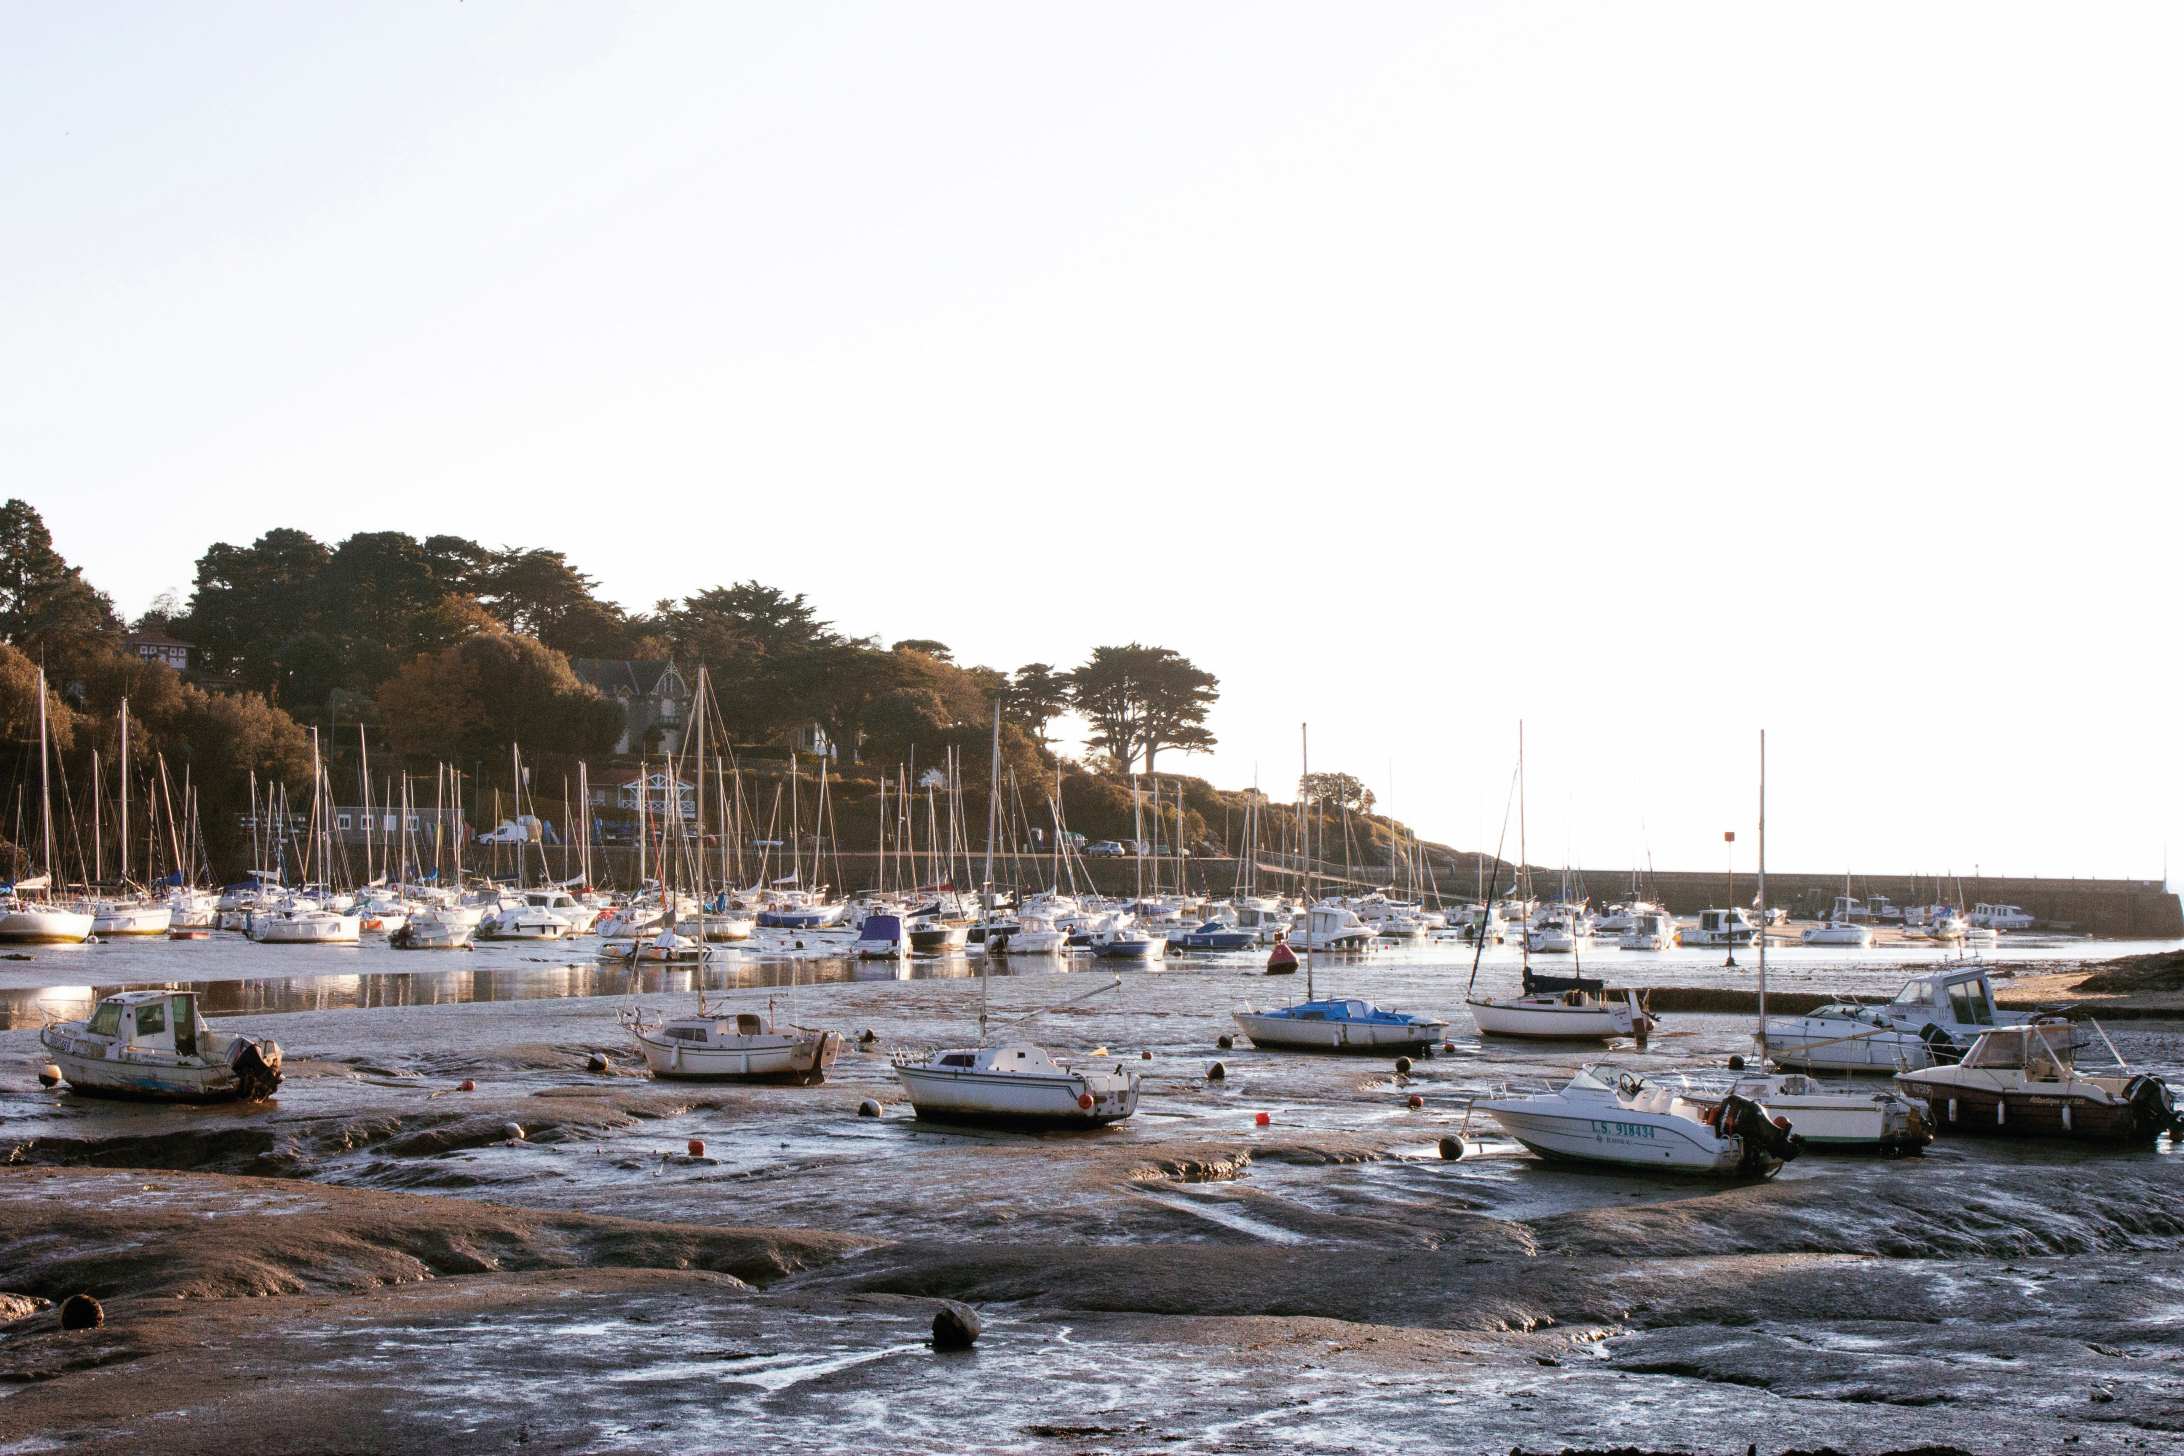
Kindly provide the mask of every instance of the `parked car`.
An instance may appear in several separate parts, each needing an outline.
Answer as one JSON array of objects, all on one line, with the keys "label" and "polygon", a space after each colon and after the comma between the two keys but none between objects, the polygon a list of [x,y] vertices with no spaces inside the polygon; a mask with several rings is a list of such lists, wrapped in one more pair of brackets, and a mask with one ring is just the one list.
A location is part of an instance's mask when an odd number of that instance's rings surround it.
[{"label": "parked car", "polygon": [[1085,857],[1123,857],[1129,852],[1122,843],[1114,841],[1101,841],[1087,846],[1083,851]]}]

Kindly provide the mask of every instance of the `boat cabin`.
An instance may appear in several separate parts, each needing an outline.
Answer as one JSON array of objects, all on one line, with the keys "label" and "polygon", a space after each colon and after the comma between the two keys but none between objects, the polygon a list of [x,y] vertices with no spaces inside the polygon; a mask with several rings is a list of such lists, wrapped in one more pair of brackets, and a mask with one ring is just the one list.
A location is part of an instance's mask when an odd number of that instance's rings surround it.
[{"label": "boat cabin", "polygon": [[1889,1005],[1889,1012],[1899,1023],[1922,1014],[1963,1026],[1994,1026],[2000,1019],[1986,971],[1979,969],[1917,976],[1906,982]]},{"label": "boat cabin", "polygon": [[1972,925],[1999,930],[2020,930],[2032,928],[2036,918],[2015,904],[1991,903],[1982,902],[1976,905],[1970,918]]},{"label": "boat cabin", "polygon": [[1839,895],[1834,898],[1833,904],[1826,918],[1833,923],[1862,923],[1873,917],[1872,913],[1862,899],[1847,895]]},{"label": "boat cabin", "polygon": [[731,1017],[689,1017],[670,1020],[660,1027],[659,1036],[701,1046],[728,1043],[737,1038],[748,1038],[766,1035],[762,1017],[752,1013],[739,1013]]},{"label": "boat cabin", "polygon": [[2075,1028],[2066,1022],[2057,1021],[1994,1029],[1981,1033],[1960,1064],[1970,1070],[2020,1070],[2027,1080],[2070,1080],[2075,1070]]},{"label": "boat cabin", "polygon": [[210,1031],[198,1014],[196,992],[151,990],[122,993],[103,999],[85,1025],[85,1034],[131,1050],[165,1052],[183,1056],[200,1056],[200,1045],[210,1043]]}]

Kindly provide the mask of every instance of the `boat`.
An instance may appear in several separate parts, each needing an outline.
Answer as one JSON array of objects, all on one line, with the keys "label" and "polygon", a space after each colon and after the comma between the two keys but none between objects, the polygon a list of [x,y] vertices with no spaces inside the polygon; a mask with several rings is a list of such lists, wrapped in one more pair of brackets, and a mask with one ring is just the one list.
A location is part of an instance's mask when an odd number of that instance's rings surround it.
[{"label": "boat", "polygon": [[340,913],[322,907],[317,901],[304,897],[298,897],[275,906],[252,911],[245,927],[250,940],[264,944],[356,944],[361,938],[361,919],[358,915]]},{"label": "boat", "polygon": [[983,944],[987,954],[1002,956],[1056,956],[1067,952],[1067,935],[1044,916],[1026,913],[1010,921],[997,923],[990,927]]},{"label": "boat", "polygon": [[2016,931],[2032,929],[2037,922],[2035,917],[2016,904],[1978,903],[1968,918],[1971,926],[1999,931]]},{"label": "boat", "polygon": [[[1768,986],[1767,941],[1763,936],[1757,945],[1757,999],[1755,1031],[1761,1069],[1747,1071],[1738,1057],[1729,1062],[1735,1076],[1727,1092],[1768,1108],[1776,1117],[1786,1117],[1807,1146],[1827,1151],[1889,1153],[1917,1152],[1933,1139],[1934,1129],[1926,1103],[1885,1087],[1830,1086],[1803,1072],[1770,1073],[1764,1069],[1769,1052],[1766,1004]],[[1758,888],[1755,902],[1764,923],[1768,911],[1766,869],[1765,730],[1760,731],[1760,785],[1758,831]]]},{"label": "boat", "polygon": [[1232,1013],[1235,1023],[1257,1048],[1368,1053],[1431,1050],[1445,1039],[1449,1024],[1444,1020],[1383,1009],[1359,998],[1312,999],[1295,1005],[1263,1011],[1248,1007]]},{"label": "boat", "polygon": [[1518,1143],[1544,1158],[1724,1177],[1769,1178],[1801,1149],[1793,1124],[1778,1123],[1769,1107],[1733,1092],[1711,1097],[1689,1095],[1689,1090],[1655,1083],[1627,1070],[1595,1065],[1582,1068],[1560,1090],[1521,1097],[1501,1097],[1474,1103]]},{"label": "boat", "polygon": [[2059,1017],[1984,1030],[1958,1062],[1899,1072],[1895,1084],[1908,1094],[1930,1100],[1940,1132],[2003,1136],[2061,1138],[2095,1142],[2147,1143],[2165,1134],[2173,1140],[2184,1139],[2184,1106],[2160,1077],[2133,1071],[2118,1053],[2115,1072],[2091,1075],[2076,1068],[2076,1027]]},{"label": "boat", "polygon": [[41,1041],[73,1091],[84,1094],[175,1101],[261,1100],[272,1096],[281,1083],[281,1052],[271,1040],[216,1033],[199,1015],[197,992],[142,989],[103,997],[87,1020],[49,1025],[41,1030]]},{"label": "boat", "polygon": [[1870,948],[1873,943],[1872,933],[1869,927],[1862,923],[1832,918],[1817,925],[1807,927],[1800,933],[1800,941],[1803,945],[1833,947]]},{"label": "boat", "polygon": [[1626,950],[1665,951],[1676,946],[1678,932],[1674,919],[1665,910],[1650,908],[1632,913],[1630,927],[1622,933],[1617,941],[1618,948]]},{"label": "boat", "polygon": [[852,955],[862,960],[899,959],[910,954],[910,943],[905,933],[903,918],[899,914],[874,912],[865,916],[858,929],[858,937],[852,946]]},{"label": "boat", "polygon": [[1768,1058],[1784,1069],[1893,1072],[1955,1061],[1980,1033],[1993,1026],[2029,1023],[2035,1013],[2003,1011],[1996,1005],[1986,969],[1975,965],[1960,965],[1908,978],[1893,1000],[1881,1005],[1851,1002],[1830,1003],[1800,1015],[1767,1018],[1764,1034]]},{"label": "boat", "polygon": [[1681,930],[1681,943],[1688,947],[1735,947],[1752,945],[1760,933],[1743,907],[1730,907],[1725,909],[1712,908],[1702,911],[1697,925]]},{"label": "boat", "polygon": [[621,1024],[640,1048],[653,1077],[674,1079],[819,1084],[840,1054],[840,1033],[776,1023],[771,1001],[765,1018],[751,1012],[730,1012],[709,1007],[701,991],[696,1014],[646,1022],[641,1007],[624,1013]]},{"label": "boat", "polygon": [[893,1065],[919,1119],[1049,1128],[1092,1128],[1130,1117],[1137,1108],[1141,1076],[1136,1069],[1097,1055],[1075,1062],[1057,1058],[1043,1047],[1023,1042],[1005,1042],[997,1045],[936,1051],[922,1058],[900,1058]]},{"label": "boat", "polygon": [[1111,917],[1090,937],[1089,948],[1097,958],[1141,962],[1164,959],[1168,942],[1132,924],[1122,923],[1129,917]]},{"label": "boat", "polygon": [[1525,929],[1525,949],[1532,954],[1570,954],[1577,951],[1580,936],[1576,919],[1563,906],[1549,906]]},{"label": "boat", "polygon": [[1208,920],[1193,930],[1180,930],[1169,934],[1165,942],[1169,951],[1236,951],[1256,948],[1259,943],[1256,931],[1242,929],[1219,920]]},{"label": "boat", "polygon": [[505,901],[478,921],[475,932],[476,938],[482,941],[556,941],[566,938],[573,933],[570,922],[553,911],[528,902],[510,903]]},{"label": "boat", "polygon": [[409,916],[403,924],[389,934],[388,943],[391,948],[407,950],[446,949],[468,949],[473,941],[474,927],[468,916],[454,913],[446,906],[429,906]]},{"label": "boat", "polygon": [[165,934],[173,924],[173,909],[169,904],[134,900],[104,900],[91,903],[92,924],[91,933],[101,939],[124,937],[157,937]]},{"label": "boat", "polygon": [[[86,907],[58,904],[51,898],[53,868],[56,863],[50,790],[48,786],[49,754],[46,675],[41,666],[37,674],[39,770],[43,835],[44,873],[19,880],[8,890],[8,898],[0,904],[0,943],[83,943],[91,937],[94,917]],[[25,898],[35,891],[41,898]]]},{"label": "boat", "polygon": [[[1558,918],[1566,923],[1572,953],[1581,937],[1581,913],[1568,905],[1542,910],[1523,938],[1519,993],[1516,997],[1493,997],[1477,992],[1476,984],[1483,956],[1483,942],[1474,942],[1474,959],[1465,999],[1466,1008],[1480,1034],[1543,1040],[1603,1041],[1627,1036],[1643,1042],[1656,1024],[1634,991],[1613,992],[1601,979],[1585,977],[1579,964],[1568,977],[1535,973],[1531,965],[1535,930]],[[1520,722],[1516,799],[1520,844],[1519,883],[1525,899],[1531,899],[1525,824],[1525,762],[1523,726]],[[1496,876],[1507,827],[1507,809],[1495,854]]]},{"label": "boat", "polygon": [[1369,949],[1377,938],[1377,932],[1348,907],[1329,904],[1317,904],[1295,916],[1288,931],[1288,943],[1305,950],[1325,952],[1351,952]]}]

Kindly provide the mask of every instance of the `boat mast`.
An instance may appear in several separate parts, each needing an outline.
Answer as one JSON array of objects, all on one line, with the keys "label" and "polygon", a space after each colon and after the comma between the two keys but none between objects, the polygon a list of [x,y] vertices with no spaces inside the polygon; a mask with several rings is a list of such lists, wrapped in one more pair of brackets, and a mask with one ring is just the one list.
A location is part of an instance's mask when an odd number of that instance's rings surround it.
[{"label": "boat mast", "polygon": [[51,896],[54,871],[54,837],[48,778],[48,733],[45,671],[41,665],[38,676],[39,743],[44,862],[43,869],[47,879],[47,894]]},{"label": "boat mast", "polygon": [[1760,772],[1758,832],[1758,858],[1757,885],[1759,916],[1757,956],[1758,963],[1757,980],[1758,1045],[1763,1069],[1768,1051],[1766,1016],[1767,972],[1766,968],[1767,912],[1765,869],[1766,859],[1766,732],[1761,728],[1759,738]]},{"label": "boat mast", "polygon": [[[1313,908],[1310,870],[1313,863],[1311,832],[1312,819],[1307,819],[1304,826],[1307,873],[1305,898],[1305,963],[1307,979],[1307,1002],[1315,1000],[1313,943],[1315,939],[1311,919]],[[1300,787],[1301,811],[1311,802],[1310,789],[1308,723],[1300,723],[1301,771]]]},{"label": "boat mast", "polygon": [[373,881],[372,803],[369,785],[368,746],[364,724],[360,722],[358,726],[359,733],[361,806],[364,830],[364,875],[367,885]]},{"label": "boat mast", "polygon": [[129,779],[130,773],[128,699],[123,696],[120,706],[120,801],[119,805],[120,851],[119,876],[124,885],[129,881]]},{"label": "boat mast", "polygon": [[990,924],[993,918],[993,860],[1000,802],[999,787],[1000,759],[999,739],[1000,707],[997,697],[994,709],[991,753],[988,816],[983,874],[982,905],[982,918]]},{"label": "boat mast", "polygon": [[1531,886],[1526,828],[1526,787],[1525,724],[1519,720],[1518,794],[1520,847],[1518,910],[1523,923],[1520,932],[1520,945],[1522,957],[1521,983],[1525,993],[1529,995],[1531,980],[1529,966],[1529,930]]}]

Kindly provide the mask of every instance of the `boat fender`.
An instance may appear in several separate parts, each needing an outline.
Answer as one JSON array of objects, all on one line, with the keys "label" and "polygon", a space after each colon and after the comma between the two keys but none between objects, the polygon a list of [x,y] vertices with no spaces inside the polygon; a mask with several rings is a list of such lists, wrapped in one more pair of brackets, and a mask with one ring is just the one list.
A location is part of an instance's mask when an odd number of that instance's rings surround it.
[{"label": "boat fender", "polygon": [[1461,1139],[1455,1136],[1442,1136],[1437,1145],[1439,1154],[1442,1159],[1452,1161],[1460,1160],[1464,1155],[1464,1145]]},{"label": "boat fender", "polygon": [[862,1118],[879,1118],[882,1114],[881,1104],[875,1099],[867,1098],[860,1101],[857,1111],[857,1115]]},{"label": "boat fender", "polygon": [[58,1085],[62,1079],[61,1071],[56,1064],[48,1064],[40,1068],[38,1075],[38,1081],[43,1088],[51,1089]]},{"label": "boat fender", "polygon": [[1206,1076],[1209,1081],[1220,1081],[1225,1080],[1227,1074],[1225,1064],[1219,1061],[1214,1061],[1207,1069]]},{"label": "boat fender", "polygon": [[1080,1093],[1077,1101],[1080,1109],[1088,1112],[1095,1106],[1094,1099],[1089,1092]]}]

